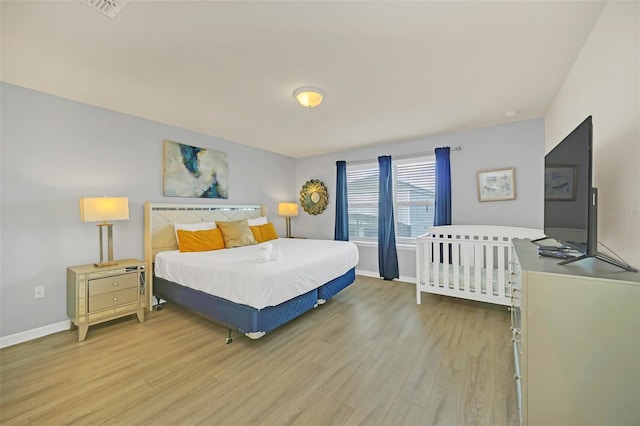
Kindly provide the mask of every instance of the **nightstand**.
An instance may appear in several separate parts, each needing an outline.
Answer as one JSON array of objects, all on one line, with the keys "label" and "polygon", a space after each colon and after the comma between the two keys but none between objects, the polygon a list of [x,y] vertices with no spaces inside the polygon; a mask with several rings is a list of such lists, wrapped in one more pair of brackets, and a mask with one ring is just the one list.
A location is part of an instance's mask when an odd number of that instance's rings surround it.
[{"label": "nightstand", "polygon": [[84,341],[88,330],[89,326],[129,315],[136,314],[139,322],[144,322],[145,293],[145,263],[135,259],[119,260],[117,265],[105,267],[97,267],[92,264],[75,266],[67,268],[67,313],[72,322],[78,329],[78,341]]}]

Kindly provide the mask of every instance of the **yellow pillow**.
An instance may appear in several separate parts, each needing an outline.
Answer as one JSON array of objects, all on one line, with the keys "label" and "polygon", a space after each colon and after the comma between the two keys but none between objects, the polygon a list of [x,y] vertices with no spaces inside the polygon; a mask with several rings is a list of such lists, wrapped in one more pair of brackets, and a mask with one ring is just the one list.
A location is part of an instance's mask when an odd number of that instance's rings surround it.
[{"label": "yellow pillow", "polygon": [[250,228],[246,219],[242,220],[221,222],[216,221],[216,225],[220,229],[226,248],[230,248],[239,247],[258,244]]},{"label": "yellow pillow", "polygon": [[261,243],[264,242],[261,230],[259,226],[250,226],[250,229],[257,243]]},{"label": "yellow pillow", "polygon": [[262,225],[250,226],[251,232],[252,232],[257,243],[260,243],[275,239],[279,238],[278,237],[277,233],[273,224],[271,222]]},{"label": "yellow pillow", "polygon": [[180,252],[195,252],[216,250],[225,248],[225,246],[222,234],[219,229],[211,229],[209,230],[191,231],[177,230],[178,242]]}]

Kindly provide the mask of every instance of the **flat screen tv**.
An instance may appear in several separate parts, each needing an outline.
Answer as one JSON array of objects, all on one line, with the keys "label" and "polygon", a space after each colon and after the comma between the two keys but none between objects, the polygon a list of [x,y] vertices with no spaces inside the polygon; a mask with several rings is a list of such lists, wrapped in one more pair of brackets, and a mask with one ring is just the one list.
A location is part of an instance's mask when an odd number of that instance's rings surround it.
[{"label": "flat screen tv", "polygon": [[597,233],[597,189],[593,187],[593,132],[592,119],[590,115],[545,156],[544,232],[547,237],[556,240],[559,244],[580,252],[578,256],[564,260],[559,264],[565,264],[587,258],[593,257],[630,271],[637,271],[624,262],[616,260],[597,251],[598,242]]},{"label": "flat screen tv", "polygon": [[592,187],[592,138],[592,119],[590,115],[545,156],[545,189],[544,212],[544,231],[546,236],[574,249],[587,256],[595,256],[597,252],[597,190]]}]

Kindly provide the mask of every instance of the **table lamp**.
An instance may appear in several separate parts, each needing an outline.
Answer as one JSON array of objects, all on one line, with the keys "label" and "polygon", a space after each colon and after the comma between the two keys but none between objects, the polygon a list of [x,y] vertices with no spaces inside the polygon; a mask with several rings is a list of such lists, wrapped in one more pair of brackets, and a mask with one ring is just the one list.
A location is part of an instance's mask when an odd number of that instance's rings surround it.
[{"label": "table lamp", "polygon": [[[94,198],[80,198],[80,212],[82,222],[103,222],[98,224],[99,230],[100,258],[100,262],[93,265],[97,267],[102,267],[116,265],[119,263],[113,260],[113,241],[112,230],[113,224],[107,222],[118,220],[129,220],[129,214],[128,197],[96,197]],[[103,229],[107,227],[108,243],[108,258],[104,262],[103,249]]]},{"label": "table lamp", "polygon": [[292,238],[291,231],[291,217],[298,215],[298,204],[294,203],[279,203],[278,210],[278,215],[286,217],[286,238]]}]

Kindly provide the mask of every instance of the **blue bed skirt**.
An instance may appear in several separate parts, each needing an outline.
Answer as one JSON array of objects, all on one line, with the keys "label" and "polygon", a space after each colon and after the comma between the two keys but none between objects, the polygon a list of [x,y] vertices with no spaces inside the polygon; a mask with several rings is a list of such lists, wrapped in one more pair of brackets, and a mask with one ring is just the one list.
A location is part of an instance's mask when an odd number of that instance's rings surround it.
[{"label": "blue bed skirt", "polygon": [[353,268],[342,276],[330,281],[317,289],[318,291],[318,299],[324,301],[328,300],[340,291],[355,281],[355,268]]},{"label": "blue bed skirt", "polygon": [[353,268],[343,275],[332,280],[318,288],[275,306],[265,308],[260,310],[244,305],[237,304],[224,299],[195,290],[154,276],[153,290],[155,296],[177,304],[210,318],[233,330],[237,330],[243,334],[266,333],[295,318],[318,305],[318,300],[324,302],[355,281],[355,269]]}]

